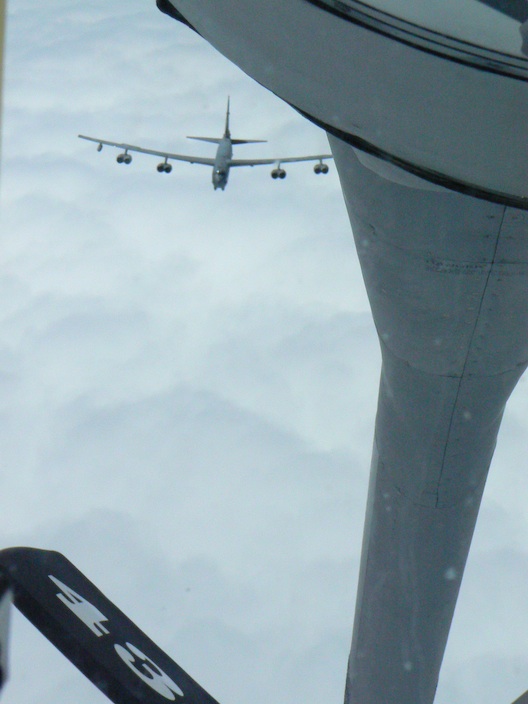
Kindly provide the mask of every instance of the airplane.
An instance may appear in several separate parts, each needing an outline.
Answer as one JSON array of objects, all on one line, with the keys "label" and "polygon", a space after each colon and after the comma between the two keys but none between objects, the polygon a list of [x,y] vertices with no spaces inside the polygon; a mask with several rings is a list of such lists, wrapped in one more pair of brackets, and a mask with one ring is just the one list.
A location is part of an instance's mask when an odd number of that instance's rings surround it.
[{"label": "airplane", "polygon": [[282,163],[291,163],[305,161],[316,161],[314,171],[317,175],[328,173],[330,167],[323,161],[334,157],[330,154],[320,154],[307,156],[257,159],[233,159],[233,145],[264,142],[267,140],[256,140],[236,139],[232,138],[229,127],[230,109],[230,102],[228,97],[224,134],[221,138],[188,136],[187,138],[217,144],[217,150],[214,158],[184,155],[148,149],[124,143],[118,143],[82,135],[77,135],[81,138],[98,143],[97,150],[101,151],[104,145],[120,148],[125,150],[116,157],[117,163],[129,165],[132,161],[131,151],[163,157],[164,161],[158,164],[157,169],[159,173],[168,173],[172,172],[172,165],[167,161],[174,160],[212,166],[212,181],[215,191],[219,188],[223,191],[227,184],[231,167],[267,165],[275,165],[270,174],[274,180],[286,178],[286,171],[282,167]]}]

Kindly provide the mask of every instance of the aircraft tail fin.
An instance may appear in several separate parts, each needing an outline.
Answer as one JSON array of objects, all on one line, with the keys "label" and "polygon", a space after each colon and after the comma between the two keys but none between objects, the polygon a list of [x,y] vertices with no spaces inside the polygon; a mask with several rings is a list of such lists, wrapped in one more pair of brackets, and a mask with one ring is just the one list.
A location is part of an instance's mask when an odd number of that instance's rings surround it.
[{"label": "aircraft tail fin", "polygon": [[227,105],[226,115],[225,128],[224,136],[229,137],[230,137],[229,123],[230,111],[230,96],[228,96]]},{"label": "aircraft tail fin", "polygon": [[221,140],[226,138],[230,139],[233,145],[252,143],[260,143],[268,141],[266,140],[244,139],[231,139],[230,126],[229,128],[230,112],[230,98],[228,95],[225,122],[225,128],[223,138],[204,137],[196,136],[187,136],[187,138],[211,143],[218,144],[222,141]]},{"label": "aircraft tail fin", "polygon": [[228,97],[226,115],[225,129],[224,136],[230,138],[233,145],[245,144],[250,143],[260,143],[268,141],[266,140],[244,139],[231,139],[231,135],[229,126],[230,112],[230,97]]}]

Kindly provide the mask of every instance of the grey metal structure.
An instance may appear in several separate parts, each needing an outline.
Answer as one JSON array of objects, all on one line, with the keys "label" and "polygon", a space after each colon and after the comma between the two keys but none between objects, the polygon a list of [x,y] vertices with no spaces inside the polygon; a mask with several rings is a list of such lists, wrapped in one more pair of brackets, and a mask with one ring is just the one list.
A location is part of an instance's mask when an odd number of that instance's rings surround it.
[{"label": "grey metal structure", "polygon": [[13,591],[9,579],[3,570],[0,569],[0,691],[7,680],[8,670],[8,657],[10,622],[10,609],[13,598]]},{"label": "grey metal structure", "polygon": [[383,361],[359,586],[346,693],[346,704],[432,704],[454,609],[505,404],[528,362],[528,62],[525,50],[527,3],[484,0],[361,2],[354,0],[222,0],[157,0],[160,9],[185,22],[250,75],[327,130],[342,185],[382,351]]},{"label": "grey metal structure", "polygon": [[528,213],[445,190],[429,191],[389,182],[361,164],[349,146],[332,140],[382,351],[383,361],[355,629],[348,676],[348,701],[355,703],[410,702],[431,703],[485,482],[506,401],[525,368],[528,357]]}]

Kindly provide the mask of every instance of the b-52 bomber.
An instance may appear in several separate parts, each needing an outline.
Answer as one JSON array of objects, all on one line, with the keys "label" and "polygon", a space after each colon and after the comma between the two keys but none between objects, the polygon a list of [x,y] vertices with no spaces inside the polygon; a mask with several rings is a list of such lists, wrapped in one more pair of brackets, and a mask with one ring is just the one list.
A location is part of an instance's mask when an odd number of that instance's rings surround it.
[{"label": "b-52 bomber", "polygon": [[116,157],[117,163],[129,165],[132,161],[132,155],[128,152],[136,152],[158,156],[165,159],[156,166],[159,173],[169,173],[173,170],[169,160],[181,161],[213,167],[212,176],[212,182],[215,190],[219,188],[224,191],[228,181],[230,168],[235,167],[247,166],[274,165],[270,175],[274,180],[286,178],[286,172],[281,164],[305,161],[316,161],[313,171],[317,174],[328,174],[329,168],[325,161],[333,158],[331,154],[323,154],[295,157],[252,159],[233,159],[233,145],[265,142],[265,140],[232,139],[229,127],[230,107],[228,98],[224,134],[221,138],[191,136],[187,138],[217,144],[217,150],[214,158],[178,154],[148,149],[124,143],[118,143],[83,135],[77,135],[81,138],[98,143],[97,149],[101,152],[103,145],[115,147],[124,150]]}]

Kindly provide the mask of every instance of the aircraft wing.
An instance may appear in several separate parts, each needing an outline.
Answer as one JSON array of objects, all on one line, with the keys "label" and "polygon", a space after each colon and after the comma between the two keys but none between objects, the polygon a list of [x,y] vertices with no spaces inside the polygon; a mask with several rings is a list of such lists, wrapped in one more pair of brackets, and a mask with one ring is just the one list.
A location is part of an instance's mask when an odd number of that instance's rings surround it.
[{"label": "aircraft wing", "polygon": [[100,151],[104,145],[118,148],[128,152],[130,151],[135,152],[158,156],[164,159],[169,159],[211,166],[215,165],[214,159],[205,157],[177,154],[161,151],[148,149],[141,147],[125,143],[118,143],[82,135],[78,135],[78,137],[98,144],[98,150]]},{"label": "aircraft wing", "polygon": [[272,158],[262,159],[232,159],[229,163],[230,167],[247,166],[270,165],[274,164],[279,165],[285,163],[290,163],[308,161],[322,161],[326,159],[333,159],[332,154],[321,154],[319,155],[313,155],[297,157]]}]

